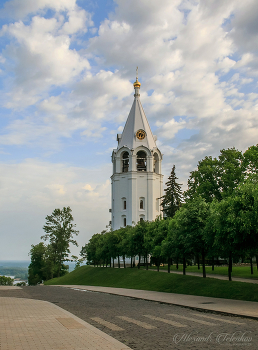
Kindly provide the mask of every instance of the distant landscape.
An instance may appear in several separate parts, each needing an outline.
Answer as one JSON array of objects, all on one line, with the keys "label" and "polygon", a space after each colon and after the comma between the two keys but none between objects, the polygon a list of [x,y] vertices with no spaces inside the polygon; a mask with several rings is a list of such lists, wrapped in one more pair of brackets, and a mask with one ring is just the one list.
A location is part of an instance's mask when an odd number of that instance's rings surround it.
[{"label": "distant landscape", "polygon": [[[0,275],[10,276],[14,276],[15,278],[19,278],[23,280],[27,280],[28,278],[28,267],[30,263],[30,260],[0,260]],[[67,262],[67,265],[69,265],[69,272],[73,271],[75,266],[75,262]]]}]

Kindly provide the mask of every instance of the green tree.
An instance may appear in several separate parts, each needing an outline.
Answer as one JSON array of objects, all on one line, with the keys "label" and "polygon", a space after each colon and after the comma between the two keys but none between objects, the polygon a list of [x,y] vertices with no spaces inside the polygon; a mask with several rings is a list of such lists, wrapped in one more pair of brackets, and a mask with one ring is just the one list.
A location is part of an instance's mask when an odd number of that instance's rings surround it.
[{"label": "green tree", "polygon": [[258,169],[258,144],[250,147],[244,152],[243,168],[244,168],[245,179],[250,179],[254,178],[254,181],[257,181]]},{"label": "green tree", "polygon": [[146,232],[146,225],[147,225],[146,221],[142,220],[143,221],[138,222],[136,226],[134,226],[130,233],[130,249],[134,256],[137,255],[138,255],[139,259],[138,265],[138,269],[140,269],[140,266],[141,258],[144,253],[144,239]]},{"label": "green tree", "polygon": [[88,264],[93,264],[94,266],[98,264],[97,255],[96,253],[98,245],[98,242],[100,238],[100,234],[98,233],[96,234],[94,234],[90,239],[88,243],[83,246],[80,252],[80,255],[86,260]]},{"label": "green tree", "polygon": [[28,268],[28,284],[31,285],[35,285],[39,283],[42,283],[43,280],[46,280],[44,271],[45,265],[45,257],[47,248],[46,247],[43,242],[40,242],[40,243],[36,245],[32,245],[31,248],[30,252],[31,262]]},{"label": "green tree", "polygon": [[186,247],[188,251],[192,250],[194,254],[201,254],[202,260],[203,277],[206,278],[205,262],[205,258],[209,250],[209,246],[205,238],[205,231],[208,214],[209,206],[206,202],[202,197],[198,196],[191,200],[186,202],[184,206],[184,218],[181,223],[183,227],[185,233]]},{"label": "green tree", "polygon": [[183,201],[183,197],[181,187],[182,185],[177,182],[178,178],[176,176],[175,169],[175,165],[173,165],[171,172],[171,173],[166,184],[165,194],[161,197],[162,200],[161,205],[163,208],[162,210],[166,217],[173,217],[181,205]]},{"label": "green tree", "polygon": [[206,157],[202,160],[198,162],[197,170],[191,172],[188,182],[188,189],[185,193],[186,197],[190,199],[196,196],[200,196],[205,199],[206,202],[211,202],[215,197],[219,202],[224,197],[231,194],[236,187],[243,181],[244,170],[243,163],[244,158],[241,152],[233,148],[229,149],[222,149],[218,158]]},{"label": "green tree", "polygon": [[43,228],[46,234],[40,238],[46,241],[49,240],[52,250],[52,259],[54,267],[54,278],[55,276],[59,277],[66,272],[66,268],[64,264],[70,252],[69,248],[71,243],[78,246],[77,242],[73,239],[73,235],[78,235],[79,231],[75,230],[76,225],[72,222],[74,221],[72,214],[72,211],[70,207],[65,208],[61,209],[56,209],[51,213],[53,214],[46,217],[46,223]]},{"label": "green tree", "polygon": [[197,170],[190,172],[190,176],[188,182],[188,189],[185,193],[186,197],[190,199],[196,196],[200,196],[206,200],[206,202],[211,202],[215,198],[219,200],[222,200],[221,189],[219,171],[219,160],[210,156],[206,156],[205,158],[198,162]]},{"label": "green tree", "polygon": [[[186,241],[186,236],[187,232],[186,229],[185,220],[187,219],[186,210],[183,205],[176,213],[174,217],[170,220],[168,230],[168,238],[167,238],[173,248],[175,256],[178,258],[182,258],[183,262],[183,273],[185,276],[186,268],[186,260],[192,253],[191,247],[189,251],[189,246]],[[178,261],[177,259],[177,263],[178,265]]]},{"label": "green tree", "polygon": [[168,231],[168,226],[169,220],[162,220],[159,216],[155,221],[149,222],[149,224],[147,228],[147,235],[150,245],[148,248],[153,260],[154,260],[157,267],[158,272],[159,270],[160,264],[164,256],[161,248],[162,242],[166,239]]},{"label": "green tree", "polygon": [[5,285],[12,286],[14,281],[11,277],[1,276],[0,277],[0,285]]}]

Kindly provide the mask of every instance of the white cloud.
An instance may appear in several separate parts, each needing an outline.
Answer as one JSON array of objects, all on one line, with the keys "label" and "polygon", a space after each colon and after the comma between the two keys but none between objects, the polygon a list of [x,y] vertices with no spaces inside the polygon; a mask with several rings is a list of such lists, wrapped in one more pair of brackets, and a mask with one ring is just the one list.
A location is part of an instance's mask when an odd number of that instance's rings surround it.
[{"label": "white cloud", "polygon": [[13,18],[21,18],[21,19],[29,14],[38,12],[39,10],[48,9],[52,9],[56,11],[60,11],[73,10],[76,6],[76,0],[21,0],[23,1],[17,0],[6,1],[3,11],[2,9],[2,16],[7,16]]},{"label": "white cloud", "polygon": [[[78,237],[78,241],[80,246],[77,250],[74,250],[77,254],[81,246],[85,244],[92,235],[98,231],[101,231],[107,225],[110,218],[108,211],[110,199],[110,182],[108,178],[111,165],[104,165],[100,168],[93,169],[70,167],[63,164],[53,164],[33,159],[29,159],[19,164],[0,164],[0,185],[1,228],[0,238],[1,242],[0,253],[1,259],[10,259],[8,247],[12,247],[12,252],[17,259],[25,259],[30,249],[30,244],[37,244],[40,240],[40,236],[44,233],[42,229],[44,224],[46,215],[50,215],[55,208],[61,208],[69,205],[72,209],[75,222],[80,233]],[[23,238],[19,245],[15,245],[18,236]]]},{"label": "white cloud", "polygon": [[[11,91],[6,96],[7,100],[5,104],[7,108],[23,107],[34,104],[48,93],[48,90],[54,86],[62,86],[71,82],[86,69],[90,69],[90,65],[87,59],[83,57],[75,50],[69,49],[72,41],[68,34],[74,33],[81,30],[87,31],[87,27],[85,23],[88,14],[83,10],[72,11],[68,12],[68,22],[64,23],[62,15],[59,19],[53,18],[46,18],[38,16],[33,17],[30,24],[26,25],[21,21],[2,26],[1,34],[11,38],[11,43],[6,49],[4,53],[6,58],[15,62],[11,70],[14,74],[14,79],[9,78],[9,86],[11,83]],[[10,71],[10,65],[6,66]]]},{"label": "white cloud", "polygon": [[[115,134],[121,132],[133,101],[133,88],[131,82],[135,77],[135,68],[139,65],[139,78],[141,82],[141,99],[148,119],[154,132],[158,134],[158,144],[164,156],[163,171],[167,176],[175,163],[179,181],[186,185],[189,172],[195,168],[198,161],[208,155],[217,156],[220,149],[234,146],[242,150],[257,142],[258,125],[257,120],[258,101],[257,84],[258,69],[257,50],[257,2],[253,0],[242,2],[238,0],[158,1],[154,0],[116,0],[115,12],[106,17],[98,28],[94,27],[89,13],[76,5],[74,0],[55,1],[43,0],[12,0],[6,3],[4,13],[14,17],[18,21],[4,26],[1,33],[9,43],[2,52],[0,60],[5,94],[2,93],[1,103],[10,109],[11,116],[2,129],[1,141],[3,154],[8,152],[8,145],[36,147],[62,153],[63,138],[81,142],[91,137],[92,145],[82,152],[91,152],[93,148],[98,155],[108,152],[115,146]],[[95,182],[88,179],[85,170],[73,170],[48,164],[40,169],[52,182],[42,182],[39,171],[32,169],[35,179],[39,176],[39,183],[44,184],[44,193],[33,185],[33,191],[39,194],[38,202],[53,201],[57,204],[65,199],[75,205],[81,216],[90,217],[94,210],[98,213],[108,207],[109,200],[106,196],[102,205],[99,200],[100,192],[109,193],[110,186],[104,177]],[[18,165],[13,165],[15,174],[12,181],[25,188],[26,172]],[[68,178],[66,174],[74,174],[78,171],[83,177]],[[58,176],[54,177],[47,171],[53,166]],[[96,142],[102,143],[103,151],[94,149]],[[92,208],[87,209],[86,194],[88,200],[94,203]],[[53,16],[44,16],[49,9],[53,10]],[[105,168],[106,174],[111,175],[111,168]],[[91,221],[94,234],[98,230]],[[9,169],[9,164],[4,164],[3,169]],[[62,171],[66,172],[64,182],[62,176]],[[27,162],[25,168],[30,171]]]}]

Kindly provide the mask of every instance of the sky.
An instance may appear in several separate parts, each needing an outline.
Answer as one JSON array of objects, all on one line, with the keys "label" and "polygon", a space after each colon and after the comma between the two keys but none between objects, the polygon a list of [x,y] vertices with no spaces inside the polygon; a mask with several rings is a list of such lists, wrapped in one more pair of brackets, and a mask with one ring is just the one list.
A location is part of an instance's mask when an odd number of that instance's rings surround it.
[{"label": "sky", "polygon": [[46,217],[55,209],[70,206],[79,232],[77,239],[79,247],[71,249],[73,254],[78,255],[80,249],[93,235],[105,229],[110,219],[111,186],[110,179],[112,173],[111,152],[117,147],[116,134],[122,131],[133,101],[133,84],[138,66],[141,85],[141,101],[153,132],[158,138],[158,146],[163,154],[162,170],[165,182],[174,163],[179,181],[186,190],[188,175],[205,156],[218,156],[221,149],[234,147],[242,151],[258,143],[258,0],[161,0],[53,0],[0,0],[0,207],[0,260],[27,260],[31,245],[39,243]]}]

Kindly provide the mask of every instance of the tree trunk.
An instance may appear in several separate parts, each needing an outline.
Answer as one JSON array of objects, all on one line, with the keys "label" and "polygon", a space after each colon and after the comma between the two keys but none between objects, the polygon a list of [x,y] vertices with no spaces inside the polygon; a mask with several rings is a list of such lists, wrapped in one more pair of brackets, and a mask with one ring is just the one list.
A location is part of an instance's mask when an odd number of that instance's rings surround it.
[{"label": "tree trunk", "polygon": [[118,268],[120,268],[120,257],[118,255]]},{"label": "tree trunk", "polygon": [[176,268],[178,271],[178,259],[177,257],[176,264]]},{"label": "tree trunk", "polygon": [[197,258],[198,269],[200,269],[200,262],[199,255],[198,253]]},{"label": "tree trunk", "polygon": [[114,257],[113,259],[113,269],[114,267]]},{"label": "tree trunk", "polygon": [[131,255],[131,269],[133,266],[133,260],[132,262],[133,259]]},{"label": "tree trunk", "polygon": [[148,255],[146,253],[146,270],[148,270]]},{"label": "tree trunk", "polygon": [[229,255],[229,259],[228,272],[229,281],[232,281],[231,272],[232,274],[232,254],[230,251]]},{"label": "tree trunk", "polygon": [[172,258],[168,257],[168,273],[170,273],[170,271],[171,259]]},{"label": "tree trunk", "polygon": [[258,269],[258,255],[256,255],[256,259],[257,271]]},{"label": "tree trunk", "polygon": [[125,261],[125,255],[123,256],[124,264],[124,268],[126,268]]},{"label": "tree trunk", "polygon": [[187,274],[186,273],[186,260],[184,256],[183,258],[183,275]]},{"label": "tree trunk", "polygon": [[250,262],[251,270],[251,274],[253,274],[253,266],[252,257],[250,257]]},{"label": "tree trunk", "polygon": [[202,262],[203,274],[203,278],[206,278],[206,274],[205,263],[205,254],[203,250],[202,253]]},{"label": "tree trunk", "polygon": [[138,269],[140,269],[140,259],[141,257],[139,253],[139,260],[138,265]]},{"label": "tree trunk", "polygon": [[214,255],[212,258],[212,271],[214,271]]}]

